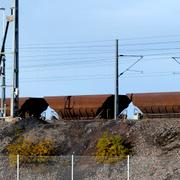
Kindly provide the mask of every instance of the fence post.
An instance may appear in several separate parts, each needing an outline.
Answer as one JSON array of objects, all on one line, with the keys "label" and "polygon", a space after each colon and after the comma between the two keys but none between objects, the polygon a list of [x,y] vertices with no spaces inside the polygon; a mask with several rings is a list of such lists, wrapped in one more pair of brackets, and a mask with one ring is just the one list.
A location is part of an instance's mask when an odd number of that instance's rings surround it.
[{"label": "fence post", "polygon": [[71,180],[73,180],[74,174],[74,155],[72,153],[71,162]]},{"label": "fence post", "polygon": [[129,180],[130,176],[130,172],[129,161],[129,154],[127,157],[127,180]]},{"label": "fence post", "polygon": [[17,180],[19,180],[19,173],[20,175],[19,170],[19,153],[17,156]]}]

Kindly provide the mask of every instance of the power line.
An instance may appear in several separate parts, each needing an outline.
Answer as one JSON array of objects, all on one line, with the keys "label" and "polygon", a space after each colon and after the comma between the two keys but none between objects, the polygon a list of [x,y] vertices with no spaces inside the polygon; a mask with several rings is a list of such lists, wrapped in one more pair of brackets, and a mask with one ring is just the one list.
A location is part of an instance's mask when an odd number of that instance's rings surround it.
[{"label": "power line", "polygon": [[66,80],[69,80],[67,81],[71,80],[71,81],[76,80],[88,80],[89,78],[89,80],[93,79],[91,80],[96,79],[108,79],[113,77],[113,75],[111,74],[102,74],[100,75],[88,75],[90,76],[85,75],[81,76],[83,75],[79,76],[70,76],[64,77],[66,76],[49,77],[33,78],[23,78],[22,81],[24,80],[27,81],[39,82],[46,81],[46,82],[48,81],[52,82],[50,81]]},{"label": "power line", "polygon": [[[52,44],[48,43],[46,44],[41,44],[37,45],[39,44],[33,45],[34,44],[30,45],[31,44],[27,45],[22,45],[21,43],[20,49],[24,49],[28,50],[33,49],[69,49],[86,48],[105,48],[114,47],[114,45],[112,44],[102,44],[98,45],[96,44],[84,45],[80,45],[73,43],[69,43],[71,44],[75,44],[73,45],[69,45],[61,43],[59,43],[55,44],[57,43]],[[180,40],[171,40],[169,41],[162,41],[148,42],[144,43],[140,42],[136,43],[122,44],[120,44],[120,47],[129,46],[147,45],[152,45],[165,44],[180,43]],[[109,41],[112,42],[114,41]],[[106,42],[105,40],[104,42]]]},{"label": "power line", "polygon": [[[86,80],[103,79],[112,79],[114,78],[112,74],[104,74],[100,75],[96,75],[86,76],[82,75],[78,77],[74,76],[65,77],[65,76],[54,77],[50,77],[32,78],[25,78],[21,79],[23,83],[28,82],[36,83],[39,82],[55,82],[59,80],[70,81],[82,80]],[[134,75],[126,75],[121,78],[144,78],[161,77],[167,77],[180,75],[180,72],[155,72],[153,73],[143,73],[140,75],[132,74]]]},{"label": "power line", "polygon": [[113,47],[113,45],[88,45],[84,46],[26,46],[22,47],[21,45],[20,49],[73,49],[84,48],[82,49],[87,48],[106,48]]},{"label": "power line", "polygon": [[46,49],[46,51],[43,49],[39,50],[38,48],[36,49],[24,49],[20,52],[25,53],[31,53],[33,52],[38,53],[36,52],[41,53],[46,53],[53,52],[51,53],[60,52],[58,53],[63,52],[87,52],[91,53],[96,52],[109,52],[111,50],[112,52],[112,50],[108,48],[109,49],[96,49],[92,48],[82,49],[51,49],[47,51]]},{"label": "power line", "polygon": [[79,55],[81,54],[69,56],[65,55],[66,56],[60,55],[61,56],[56,55],[52,56],[48,54],[49,55],[30,56],[32,55],[28,56],[29,55],[25,56],[20,55],[22,56],[20,56],[21,58],[21,62],[27,62],[25,63],[36,62],[41,62],[39,61],[43,60],[43,62],[50,62],[52,63],[56,61],[61,62],[66,62],[73,61],[71,62],[82,61],[90,61],[108,59],[113,59],[113,54],[109,53],[105,54],[85,54]]},{"label": "power line", "polygon": [[141,75],[135,75],[127,76],[123,76],[123,78],[147,78],[162,77],[166,77],[175,76],[179,76],[180,74],[180,72],[168,72],[170,73],[166,72],[168,73],[148,73],[144,74],[146,73],[141,73]]},{"label": "power line", "polygon": [[[113,44],[114,40],[112,39],[107,39],[103,40],[96,40],[84,41],[80,41],[64,42],[51,42],[45,43],[47,42],[38,43],[40,42],[36,43],[21,43],[22,46],[32,46],[49,45],[74,45],[83,44],[102,43],[112,42]],[[152,39],[156,39],[156,41],[159,37],[160,39],[165,38],[171,38],[180,37],[180,34],[172,34],[170,35],[162,35],[146,36],[139,36],[127,38],[119,38],[121,42],[122,41],[132,41],[137,40]]]},{"label": "power line", "polygon": [[21,68],[33,68],[31,67],[36,68],[41,68],[48,67],[59,66],[57,65],[61,66],[66,65],[70,66],[81,65],[88,64],[92,64],[97,63],[95,64],[100,64],[108,62],[112,62],[112,60],[106,59],[108,60],[102,59],[98,60],[92,61],[78,61],[74,62],[70,61],[71,62],[57,63],[49,63],[39,64],[29,65],[21,66]]},{"label": "power line", "polygon": [[143,54],[144,57],[147,56],[145,57],[150,56],[158,56],[165,55],[176,54],[180,53],[180,52],[173,52],[171,53],[162,53],[148,54]]},{"label": "power line", "polygon": [[128,38],[123,38],[119,40],[124,41],[129,41],[143,39],[141,40],[148,39],[153,39],[162,38],[160,39],[165,38],[167,38],[172,37],[170,38],[175,37],[180,37],[180,34],[173,34],[169,35],[161,35],[147,36],[139,36]]},{"label": "power line", "polygon": [[[96,45],[76,46],[71,45],[69,46],[62,46],[54,45],[56,46],[51,46],[47,44],[47,46],[26,46],[21,48],[21,59],[27,63],[21,66],[22,72],[27,69],[31,71],[38,69],[41,69],[40,73],[48,68],[58,68],[66,66],[69,68],[73,66],[75,67],[79,66],[83,66],[83,69],[95,65],[96,69],[104,65],[109,65],[114,64],[113,59],[113,51],[114,45],[106,45],[108,44],[100,45]],[[105,75],[91,75],[90,76],[82,75],[79,77],[73,76],[69,77],[61,76],[43,77],[27,78],[23,78],[22,81],[31,82],[55,82],[59,80],[63,81],[88,80],[105,79],[105,80],[114,78],[112,74],[110,75]],[[154,60],[166,58],[171,58],[166,55],[174,55],[180,53],[180,52],[174,52],[174,50],[179,50],[180,48],[176,47],[163,48],[147,48],[135,49],[133,46],[133,50],[127,51],[164,51],[173,50],[173,52],[168,52],[150,53],[148,52],[143,55],[145,60],[146,58],[150,60]],[[160,76],[174,76],[179,74],[177,72],[161,73],[147,73],[141,72],[141,75],[136,75],[140,71],[135,70],[133,74],[129,73],[122,78],[155,77]],[[179,43],[180,41],[160,41],[162,42],[139,43],[135,44],[142,45],[153,45],[175,43]],[[140,58],[123,71],[121,74],[123,74],[128,71],[138,63],[142,58]],[[50,60],[46,63],[39,63],[40,60]],[[34,61],[38,62],[35,64],[27,64]],[[50,71],[52,72],[47,75],[53,74],[55,75],[54,71]],[[31,60],[27,61],[28,58],[31,58]],[[152,58],[150,57],[155,56],[156,58]],[[158,57],[161,56],[166,56],[167,57]],[[135,43],[130,44],[134,45]]]},{"label": "power line", "polygon": [[154,45],[163,44],[167,44],[180,43],[179,39],[177,42],[177,40],[175,41],[165,41],[155,42],[141,43],[135,43],[125,44],[121,44],[120,47],[129,46],[133,46],[146,45]]},{"label": "power line", "polygon": [[[113,64],[113,61],[110,59],[98,59],[96,60],[79,61],[57,62],[57,63],[52,62],[54,63],[46,63],[40,64],[42,63],[35,64],[23,65],[22,64],[20,68],[23,70],[26,69],[30,69],[32,72],[32,69],[37,69],[46,70],[48,68],[53,68],[51,67],[57,68],[61,68],[61,66],[64,70],[64,66],[68,66],[68,68],[71,66],[82,66],[87,67],[88,64],[88,67],[97,67],[99,64],[99,67],[103,66],[107,65],[105,66]],[[6,68],[9,69],[11,69],[11,67]]]},{"label": "power line", "polygon": [[[77,55],[80,55],[80,56],[78,57],[81,58],[82,56],[81,55],[87,55],[87,56],[84,56],[84,58],[88,58],[86,57],[89,56],[98,55],[113,54],[113,52],[112,51],[108,51],[106,52],[97,52],[89,53],[91,52],[79,53],[62,53],[58,54],[60,53],[56,54],[44,54],[28,55],[22,55],[19,57],[24,58],[37,58],[39,59],[41,57],[49,57],[54,58],[54,57],[58,58],[58,57],[74,55],[74,57],[69,58],[71,57],[66,58],[68,57],[63,57],[67,59],[72,59],[77,57],[78,59]],[[180,54],[180,52],[168,52],[166,53],[157,53],[147,54],[143,54],[144,57],[149,56],[156,56],[167,55],[176,54]]]},{"label": "power line", "polygon": [[95,52],[91,53],[87,52],[82,53],[76,52],[78,53],[67,53],[53,54],[43,54],[29,55],[21,55],[21,58],[28,57],[33,57],[31,58],[36,57],[45,57],[43,56],[48,57],[48,56],[52,57],[57,56],[55,57],[64,56],[69,55],[67,56],[74,55],[101,55],[106,54],[110,54],[114,53],[111,51],[107,51],[109,52]]},{"label": "power line", "polygon": [[[88,59],[80,58],[66,58],[70,61],[65,62],[64,59],[59,59],[55,61],[52,62],[52,61],[45,63],[39,63],[26,65],[22,65],[21,68],[24,69],[30,69],[34,68],[38,69],[42,69],[46,67],[47,68],[55,67],[60,68],[62,66],[83,66],[87,65],[87,64],[92,66],[103,65],[113,64],[113,58],[99,58],[93,59],[95,58],[89,58],[85,57]],[[144,60],[144,62],[154,60],[164,59],[164,57],[160,57],[162,58],[153,58]],[[40,59],[39,58],[35,60],[39,62]],[[127,71],[130,69],[128,68],[125,70]],[[126,61],[121,62],[121,64]],[[42,60],[44,61],[44,57]],[[132,65],[134,66],[134,62]],[[167,57],[170,58],[172,57]]]},{"label": "power line", "polygon": [[[180,50],[180,48],[176,47],[177,48],[171,48],[173,47],[169,48],[158,48],[144,49],[134,49],[134,47],[132,51],[131,49],[130,52],[133,51],[131,52],[138,51],[142,51],[140,52],[145,51],[165,51],[169,50],[167,51],[172,50]],[[129,52],[129,50],[127,51]]]},{"label": "power line", "polygon": [[84,44],[88,44],[97,43],[95,44],[99,43],[103,43],[106,42],[104,43],[110,42],[114,42],[114,40],[111,39],[107,40],[98,40],[84,41],[79,41],[65,42],[55,42],[41,43],[37,42],[39,43],[23,43],[21,44],[26,46],[27,45],[48,45],[46,44],[51,45],[73,45]]}]

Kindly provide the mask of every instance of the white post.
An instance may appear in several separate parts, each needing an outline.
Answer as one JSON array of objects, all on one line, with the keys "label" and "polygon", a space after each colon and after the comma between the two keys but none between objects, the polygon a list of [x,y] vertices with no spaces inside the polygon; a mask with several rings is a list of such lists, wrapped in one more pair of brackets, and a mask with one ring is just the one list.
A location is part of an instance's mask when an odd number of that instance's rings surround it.
[{"label": "white post", "polygon": [[0,10],[2,10],[2,39],[3,39],[5,28],[5,8],[1,7],[0,6]]},{"label": "white post", "polygon": [[74,155],[72,153],[71,164],[71,180],[73,180],[74,172]]},{"label": "white post", "polygon": [[19,180],[19,155],[17,155],[17,180]]},{"label": "white post", "polygon": [[127,180],[129,180],[130,174],[129,161],[129,154],[127,157]]}]

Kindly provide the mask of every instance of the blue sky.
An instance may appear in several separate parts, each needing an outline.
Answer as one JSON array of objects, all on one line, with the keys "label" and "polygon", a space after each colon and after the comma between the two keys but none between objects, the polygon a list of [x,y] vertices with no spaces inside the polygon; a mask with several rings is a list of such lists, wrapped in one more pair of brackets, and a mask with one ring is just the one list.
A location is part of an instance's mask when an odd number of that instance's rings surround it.
[{"label": "blue sky", "polygon": [[[94,94],[99,94],[114,93],[114,72],[115,50],[115,39],[119,39],[119,50],[121,54],[134,55],[144,55],[143,60],[120,78],[120,94],[135,92],[179,91],[180,87],[180,64],[172,60],[172,56],[180,57],[180,25],[179,21],[180,13],[179,9],[180,3],[178,0],[153,0],[149,1],[141,0],[128,0],[124,1],[120,0],[84,0],[68,0],[64,1],[60,0],[30,0],[20,0],[20,96],[40,96],[63,95]],[[128,57],[119,59],[120,63],[119,68],[121,73],[138,59]],[[11,71],[12,57],[7,55],[7,84],[11,84],[10,80],[12,75]],[[6,14],[10,13],[8,9],[11,6],[12,0],[0,0],[0,7],[6,7]],[[7,52],[10,48],[12,43],[12,25],[8,35]],[[0,30],[2,27],[2,13],[0,19]],[[7,88],[7,92],[11,91]],[[1,32],[0,37],[3,37]]]}]

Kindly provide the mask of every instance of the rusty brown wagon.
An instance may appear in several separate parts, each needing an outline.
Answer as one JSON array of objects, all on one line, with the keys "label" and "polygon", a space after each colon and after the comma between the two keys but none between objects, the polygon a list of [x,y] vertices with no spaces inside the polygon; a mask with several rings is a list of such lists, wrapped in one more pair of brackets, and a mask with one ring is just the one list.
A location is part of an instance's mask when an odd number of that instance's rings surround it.
[{"label": "rusty brown wagon", "polygon": [[157,93],[141,93],[127,94],[128,97],[132,100],[133,104],[139,108],[142,112],[145,118],[146,117],[150,118],[157,117],[167,117],[171,118],[180,117],[180,92],[161,92]]}]

